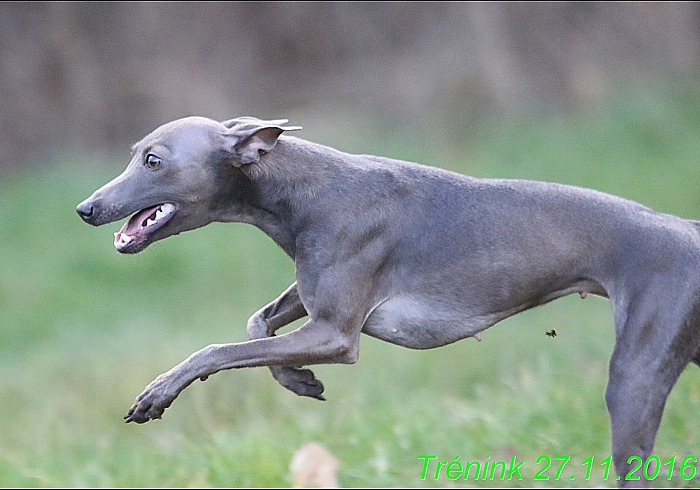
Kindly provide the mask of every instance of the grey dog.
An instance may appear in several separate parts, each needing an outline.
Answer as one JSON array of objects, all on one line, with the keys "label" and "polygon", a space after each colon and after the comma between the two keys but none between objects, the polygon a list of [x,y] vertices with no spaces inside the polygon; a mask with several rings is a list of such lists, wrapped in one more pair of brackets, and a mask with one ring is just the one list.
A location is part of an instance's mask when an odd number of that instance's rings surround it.
[{"label": "grey dog", "polygon": [[[357,362],[361,333],[412,349],[434,348],[479,334],[506,317],[572,293],[595,294],[611,299],[616,337],[605,398],[611,419],[613,460],[622,485],[647,485],[646,480],[625,481],[631,455],[646,459],[651,453],[667,396],[690,360],[700,365],[700,223],[660,213],[625,199],[578,187],[533,181],[477,179],[426,166],[369,155],[352,155],[281,133],[302,128],[286,126],[287,120],[266,121],[246,116],[222,122],[201,117],[189,117],[164,124],[133,146],[133,158],[124,172],[76,207],[85,222],[97,226],[133,215],[115,236],[115,246],[120,253],[137,253],[155,241],[217,221],[251,223],[271,237],[296,263],[296,281],[281,296],[251,316],[247,326],[250,342],[208,345],[150,383],[124,417],[139,424],[159,417],[187,385],[225,369],[268,365],[275,379],[294,393],[322,399],[323,386],[304,365]],[[275,336],[275,330],[307,315],[309,320],[293,332]]]}]

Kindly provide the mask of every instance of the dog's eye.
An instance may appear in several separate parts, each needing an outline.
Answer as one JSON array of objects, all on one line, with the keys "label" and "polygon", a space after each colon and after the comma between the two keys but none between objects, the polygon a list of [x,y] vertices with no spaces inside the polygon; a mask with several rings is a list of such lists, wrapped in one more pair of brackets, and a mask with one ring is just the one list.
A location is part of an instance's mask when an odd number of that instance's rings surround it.
[{"label": "dog's eye", "polygon": [[146,158],[146,160],[145,165],[150,169],[155,169],[159,167],[161,165],[162,161],[159,157],[153,154],[148,154]]}]

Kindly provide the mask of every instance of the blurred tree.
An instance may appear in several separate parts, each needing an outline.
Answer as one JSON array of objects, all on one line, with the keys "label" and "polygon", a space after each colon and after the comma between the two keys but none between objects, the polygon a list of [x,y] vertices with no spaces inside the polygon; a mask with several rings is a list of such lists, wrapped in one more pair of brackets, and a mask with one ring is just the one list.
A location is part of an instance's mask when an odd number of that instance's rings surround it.
[{"label": "blurred tree", "polygon": [[7,169],[52,154],[120,150],[166,120],[195,113],[221,119],[243,114],[276,117],[298,109],[332,114],[348,109],[401,124],[463,126],[480,114],[567,109],[596,102],[614,85],[650,79],[696,77],[700,55],[700,6],[696,3],[613,3],[601,2],[525,3],[351,3],[243,2],[239,3],[61,2],[4,2],[0,4],[0,169]]}]

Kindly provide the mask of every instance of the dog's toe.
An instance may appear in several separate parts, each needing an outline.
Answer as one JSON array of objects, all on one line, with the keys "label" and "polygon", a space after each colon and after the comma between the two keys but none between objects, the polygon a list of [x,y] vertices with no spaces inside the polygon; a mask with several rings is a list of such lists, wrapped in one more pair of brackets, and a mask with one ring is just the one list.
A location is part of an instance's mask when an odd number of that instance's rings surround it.
[{"label": "dog's toe", "polygon": [[161,419],[165,409],[169,407],[174,399],[174,397],[161,395],[147,387],[145,391],[138,397],[130,409],[124,417],[126,423],[134,422],[138,424],[142,424],[151,420]]},{"label": "dog's toe", "polygon": [[324,387],[321,381],[317,379],[312,371],[308,369],[303,369],[284,366],[275,366],[270,368],[274,377],[281,385],[300,396],[306,396],[325,401],[325,397],[322,395]]}]

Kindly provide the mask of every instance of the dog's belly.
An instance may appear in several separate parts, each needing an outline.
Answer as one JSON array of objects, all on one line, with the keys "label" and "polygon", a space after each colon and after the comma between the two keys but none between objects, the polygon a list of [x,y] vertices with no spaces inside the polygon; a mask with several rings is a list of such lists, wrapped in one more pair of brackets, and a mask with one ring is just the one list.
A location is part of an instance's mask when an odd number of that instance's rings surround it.
[{"label": "dog's belly", "polygon": [[425,349],[443,346],[464,338],[473,336],[501,319],[495,315],[482,316],[471,313],[430,298],[417,298],[409,296],[398,296],[385,301],[372,311],[364,323],[362,332],[369,335],[394,344],[415,349]]}]

